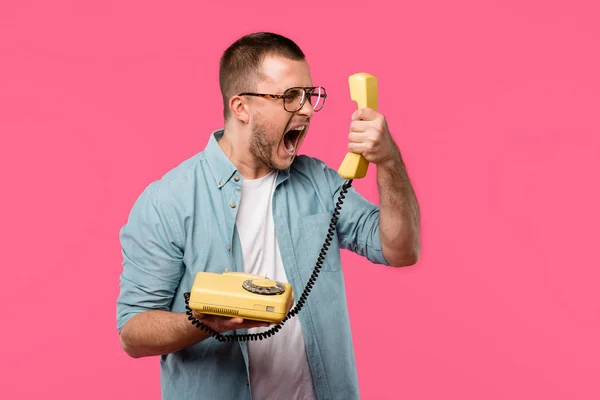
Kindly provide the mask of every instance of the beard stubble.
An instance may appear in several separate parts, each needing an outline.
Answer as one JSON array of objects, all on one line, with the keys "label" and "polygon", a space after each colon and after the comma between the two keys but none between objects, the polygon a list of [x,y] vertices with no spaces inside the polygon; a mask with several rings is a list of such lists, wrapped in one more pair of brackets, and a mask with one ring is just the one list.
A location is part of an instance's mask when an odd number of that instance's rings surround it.
[{"label": "beard stubble", "polygon": [[273,162],[274,152],[272,151],[278,149],[280,138],[269,140],[268,135],[269,131],[274,132],[276,128],[266,122],[262,122],[262,118],[257,115],[252,123],[251,135],[249,143],[251,154],[272,170],[280,171],[281,169],[276,166]]}]

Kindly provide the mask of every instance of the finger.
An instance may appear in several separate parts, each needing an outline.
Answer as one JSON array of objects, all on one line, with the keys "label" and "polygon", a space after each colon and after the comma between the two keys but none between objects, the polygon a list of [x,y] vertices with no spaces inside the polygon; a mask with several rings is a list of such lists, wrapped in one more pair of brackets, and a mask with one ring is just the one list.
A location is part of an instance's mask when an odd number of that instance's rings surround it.
[{"label": "finger", "polygon": [[246,319],[243,325],[246,326],[268,326],[272,324],[270,322],[257,320]]},{"label": "finger", "polygon": [[267,327],[271,325],[270,323],[251,320],[245,320],[239,317],[230,318],[221,316],[199,314],[204,317],[202,321],[205,324],[210,326],[214,329],[218,331],[224,331],[236,329],[259,327]]},{"label": "finger", "polygon": [[244,319],[237,317],[233,318],[221,318],[219,323],[224,324],[225,324],[228,326],[235,326],[240,325],[244,323]]},{"label": "finger", "polygon": [[367,144],[366,143],[358,142],[349,142],[348,145],[348,149],[350,152],[362,154],[366,153],[368,150]]},{"label": "finger", "polygon": [[212,324],[216,323],[216,320],[214,315],[206,314],[196,314],[199,316],[196,318],[207,324]]},{"label": "finger", "polygon": [[350,123],[350,130],[353,131],[360,132],[364,132],[368,130],[372,127],[372,121],[355,120]]},{"label": "finger", "polygon": [[376,111],[372,109],[368,108],[359,108],[352,114],[352,118],[351,118],[353,121],[358,120],[364,120],[364,121],[376,119],[380,114]]},{"label": "finger", "polygon": [[197,312],[194,310],[192,310],[192,317],[193,317],[199,320],[203,319],[207,316],[205,314],[201,314]]},{"label": "finger", "polygon": [[204,324],[214,329],[219,332],[225,329],[231,329],[227,324],[230,320],[234,320],[234,324],[232,326],[239,324],[244,321],[240,318],[231,318],[219,316],[211,315],[205,315],[200,321]]},{"label": "finger", "polygon": [[366,132],[364,132],[350,131],[348,135],[348,140],[353,143],[364,143],[367,139],[368,136]]},{"label": "finger", "polygon": [[254,320],[247,320],[242,324],[241,324],[237,327],[238,329],[243,328],[251,328],[264,327],[268,327],[272,325],[272,323]]},{"label": "finger", "polygon": [[244,322],[244,319],[240,318],[230,318],[232,319],[227,319],[222,321],[220,324],[227,330],[240,329],[244,327],[247,323]]}]

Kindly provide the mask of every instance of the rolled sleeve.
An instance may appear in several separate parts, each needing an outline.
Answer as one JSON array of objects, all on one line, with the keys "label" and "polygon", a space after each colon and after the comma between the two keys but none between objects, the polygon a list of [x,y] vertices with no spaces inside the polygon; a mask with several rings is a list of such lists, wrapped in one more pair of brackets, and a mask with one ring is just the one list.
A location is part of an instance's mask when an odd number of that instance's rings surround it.
[{"label": "rolled sleeve", "polygon": [[[379,207],[375,204],[369,201],[356,191],[354,187],[350,187],[344,197],[341,211],[338,220],[337,227],[338,237],[342,248],[352,251],[366,258],[371,262],[375,264],[389,265],[383,253],[379,231]],[[334,205],[336,204],[343,185],[345,181],[336,171],[324,165],[331,192],[333,196]]]},{"label": "rolled sleeve", "polygon": [[117,301],[117,327],[119,332],[130,318],[139,313],[153,309],[168,310],[184,270],[182,236],[165,202],[161,200],[159,193],[149,185],[136,201],[131,211],[127,222],[120,231],[120,239],[122,250],[122,272],[120,278],[120,291]]}]

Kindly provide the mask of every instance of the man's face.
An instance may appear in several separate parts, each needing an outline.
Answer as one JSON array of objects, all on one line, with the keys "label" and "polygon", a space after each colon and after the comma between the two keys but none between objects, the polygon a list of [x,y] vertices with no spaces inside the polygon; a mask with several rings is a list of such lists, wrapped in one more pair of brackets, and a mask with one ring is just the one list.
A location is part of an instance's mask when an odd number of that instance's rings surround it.
[{"label": "man's face", "polygon": [[[292,162],[308,130],[310,119],[314,111],[308,98],[300,110],[294,113],[290,113],[284,109],[283,100],[259,98],[253,98],[251,105],[251,116],[250,125],[251,131],[250,150],[253,155],[271,169],[280,170],[288,168]],[[268,57],[263,63],[262,78],[256,89],[257,93],[278,94],[283,94],[285,90],[291,87],[304,87],[313,86],[307,61],[295,61],[283,58]]]}]

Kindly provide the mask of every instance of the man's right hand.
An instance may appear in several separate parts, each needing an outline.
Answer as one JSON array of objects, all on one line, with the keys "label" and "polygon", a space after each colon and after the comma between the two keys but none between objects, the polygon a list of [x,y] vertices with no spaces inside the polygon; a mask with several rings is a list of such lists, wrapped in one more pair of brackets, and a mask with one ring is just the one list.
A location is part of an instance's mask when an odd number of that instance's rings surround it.
[{"label": "man's right hand", "polygon": [[249,320],[245,320],[239,317],[233,318],[204,314],[200,314],[193,311],[192,312],[193,317],[197,319],[205,325],[210,327],[219,333],[221,333],[237,329],[246,329],[260,327],[270,327],[272,324],[265,322]]}]

